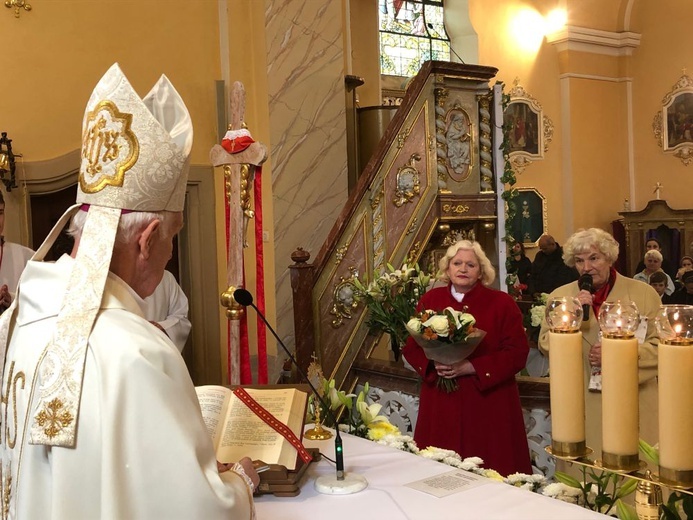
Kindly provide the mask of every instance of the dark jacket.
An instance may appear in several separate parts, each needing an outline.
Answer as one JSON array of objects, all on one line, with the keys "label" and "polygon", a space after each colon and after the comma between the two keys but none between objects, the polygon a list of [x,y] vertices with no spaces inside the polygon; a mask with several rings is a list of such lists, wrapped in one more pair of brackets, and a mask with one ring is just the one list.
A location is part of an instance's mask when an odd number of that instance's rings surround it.
[{"label": "dark jacket", "polygon": [[539,293],[550,293],[555,289],[578,279],[578,274],[576,269],[567,266],[563,261],[562,257],[563,253],[562,248],[557,244],[555,251],[549,254],[539,251],[536,256],[533,263],[529,280],[529,290],[530,294]]}]

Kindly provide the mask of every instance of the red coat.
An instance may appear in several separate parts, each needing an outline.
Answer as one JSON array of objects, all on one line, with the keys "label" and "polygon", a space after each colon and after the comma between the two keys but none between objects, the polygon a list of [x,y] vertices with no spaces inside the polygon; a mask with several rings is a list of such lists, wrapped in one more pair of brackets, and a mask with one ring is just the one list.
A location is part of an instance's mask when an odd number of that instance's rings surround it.
[{"label": "red coat", "polygon": [[478,456],[485,461],[484,467],[494,469],[504,476],[517,472],[531,474],[531,465],[528,445],[515,375],[525,366],[529,348],[522,322],[521,312],[510,296],[503,292],[487,288],[478,283],[466,295],[460,304],[452,297],[449,286],[432,289],[420,299],[418,309],[441,310],[449,306],[461,311],[465,307],[476,319],[476,327],[488,333],[469,359],[476,371],[476,375],[457,377],[458,390],[448,393],[436,387],[437,374],[433,365],[413,339],[409,338],[402,353],[423,379],[420,392],[420,406],[414,438],[420,448],[431,446],[453,450],[463,457]]}]

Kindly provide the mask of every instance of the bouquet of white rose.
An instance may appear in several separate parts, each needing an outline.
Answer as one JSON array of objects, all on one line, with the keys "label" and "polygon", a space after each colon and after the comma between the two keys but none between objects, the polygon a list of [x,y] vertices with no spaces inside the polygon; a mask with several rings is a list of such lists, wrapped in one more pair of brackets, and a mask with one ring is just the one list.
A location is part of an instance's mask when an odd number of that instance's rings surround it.
[{"label": "bouquet of white rose", "polygon": [[[428,359],[446,364],[456,363],[470,356],[487,333],[475,328],[475,318],[469,313],[457,311],[450,306],[441,311],[425,310],[412,317],[406,325],[407,329],[416,342],[421,346]],[[454,380],[439,377],[437,384],[448,392],[456,390],[458,386]]]}]

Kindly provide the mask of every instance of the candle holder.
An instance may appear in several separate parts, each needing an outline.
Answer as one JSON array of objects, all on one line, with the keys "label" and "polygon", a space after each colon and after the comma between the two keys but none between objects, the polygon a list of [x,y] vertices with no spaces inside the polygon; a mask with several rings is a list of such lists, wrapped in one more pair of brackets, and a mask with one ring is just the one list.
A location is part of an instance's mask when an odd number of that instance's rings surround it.
[{"label": "candle holder", "polygon": [[690,441],[693,436],[693,382],[690,377],[693,370],[693,306],[681,305],[664,305],[660,309],[655,320],[655,324],[660,340],[658,351],[659,405],[659,427],[660,431],[659,448],[659,480],[667,484],[676,487],[693,488],[693,448]]},{"label": "candle holder", "polygon": [[550,392],[552,423],[552,438],[549,453],[563,458],[577,458],[589,455],[593,451],[585,445],[585,420],[584,377],[582,355],[582,336],[580,329],[582,322],[582,307],[577,298],[551,298],[547,303],[545,313],[549,331]]},{"label": "candle holder", "polygon": [[634,335],[640,323],[640,315],[636,305],[632,302],[619,300],[615,302],[606,302],[602,304],[598,318],[602,334],[601,353],[602,377],[602,460],[596,462],[605,468],[620,472],[628,472],[640,469],[639,450],[639,390],[638,367],[638,342]]}]

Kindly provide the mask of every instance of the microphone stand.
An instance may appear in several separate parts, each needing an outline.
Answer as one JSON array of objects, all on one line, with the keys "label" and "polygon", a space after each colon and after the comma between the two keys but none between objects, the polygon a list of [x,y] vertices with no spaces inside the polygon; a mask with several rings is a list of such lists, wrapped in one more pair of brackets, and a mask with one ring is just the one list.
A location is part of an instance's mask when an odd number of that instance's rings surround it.
[{"label": "microphone stand", "polygon": [[319,492],[325,494],[337,494],[342,495],[355,493],[361,491],[367,487],[367,480],[363,476],[351,473],[347,474],[344,470],[343,451],[343,445],[337,420],[328,403],[324,400],[291,353],[261,311],[257,308],[249,291],[241,288],[234,291],[233,297],[240,305],[252,307],[265,324],[284,351],[289,357],[292,363],[303,379],[309,386],[326,411],[335,428],[335,453],[336,475],[322,475],[315,480],[315,489]]}]

